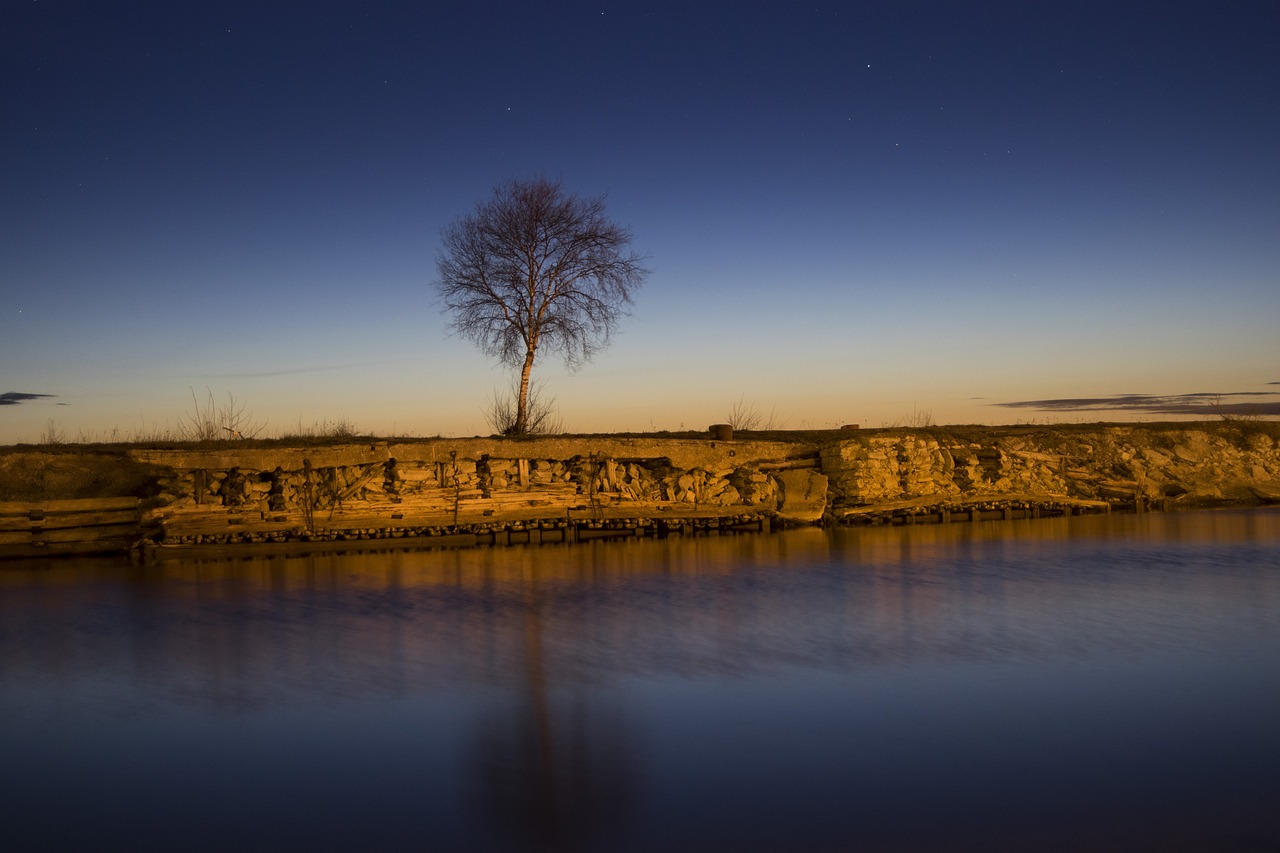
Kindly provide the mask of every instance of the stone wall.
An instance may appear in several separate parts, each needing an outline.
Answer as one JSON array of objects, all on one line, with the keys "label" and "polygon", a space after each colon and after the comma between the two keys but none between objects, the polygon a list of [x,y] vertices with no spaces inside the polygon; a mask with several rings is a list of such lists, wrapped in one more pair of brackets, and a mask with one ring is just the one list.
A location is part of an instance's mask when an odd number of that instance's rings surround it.
[{"label": "stone wall", "polygon": [[1268,430],[1153,429],[1140,427],[1113,427],[1089,431],[1042,431],[1027,435],[991,435],[967,441],[942,432],[868,436],[826,444],[820,451],[821,469],[831,480],[831,508],[857,507],[895,500],[933,497],[939,502],[999,495],[1055,496],[1098,500],[1170,502],[1189,506],[1228,502],[1249,503],[1280,488],[1280,447]]},{"label": "stone wall", "polygon": [[825,477],[818,491],[778,476],[795,465],[816,466],[816,449],[803,443],[680,439],[595,439],[524,440],[465,439],[396,443],[380,442],[311,449],[297,447],[196,450],[131,450],[132,461],[159,470],[156,518],[166,532],[183,539],[215,534],[229,519],[262,530],[274,526],[308,531],[360,527],[451,528],[567,518],[714,517],[761,515],[806,524],[820,519],[826,510]]},{"label": "stone wall", "polygon": [[[423,527],[545,519],[769,516],[786,522],[842,521],[870,517],[878,510],[923,512],[926,508],[1020,501],[1053,507],[1054,502],[1189,507],[1280,499],[1280,430],[1273,423],[1242,427],[1116,426],[1091,428],[945,428],[936,430],[798,433],[793,441],[701,440],[696,438],[439,439],[398,443],[381,441],[315,448],[225,445],[195,451],[131,448],[112,455],[103,453],[0,453],[0,500],[7,488],[23,498],[105,497],[117,482],[138,485],[138,478],[146,473],[145,495],[131,486],[130,494],[148,498],[151,516],[166,531],[226,530],[228,524],[254,524],[282,530],[405,525]],[[57,494],[82,460],[86,481],[77,485],[76,495]],[[80,493],[97,482],[104,490],[100,496]]]}]

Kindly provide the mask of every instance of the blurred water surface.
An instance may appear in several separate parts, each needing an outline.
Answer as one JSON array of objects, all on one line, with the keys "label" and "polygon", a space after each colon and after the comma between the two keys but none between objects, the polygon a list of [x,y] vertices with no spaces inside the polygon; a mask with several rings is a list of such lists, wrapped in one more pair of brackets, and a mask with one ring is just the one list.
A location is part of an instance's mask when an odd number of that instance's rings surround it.
[{"label": "blurred water surface", "polygon": [[10,849],[611,850],[1280,849],[1280,511],[1261,509],[581,544],[170,563],[138,568],[116,560],[0,564],[0,824]]}]

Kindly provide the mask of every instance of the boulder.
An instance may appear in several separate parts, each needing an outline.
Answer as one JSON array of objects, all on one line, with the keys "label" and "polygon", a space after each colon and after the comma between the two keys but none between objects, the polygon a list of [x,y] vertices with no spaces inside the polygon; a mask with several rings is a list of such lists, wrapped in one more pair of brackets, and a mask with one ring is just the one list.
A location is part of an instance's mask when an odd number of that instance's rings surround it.
[{"label": "boulder", "polygon": [[827,476],[808,469],[779,471],[776,476],[781,488],[781,498],[778,509],[779,516],[785,520],[806,523],[818,522],[825,513],[827,500],[828,482]]}]

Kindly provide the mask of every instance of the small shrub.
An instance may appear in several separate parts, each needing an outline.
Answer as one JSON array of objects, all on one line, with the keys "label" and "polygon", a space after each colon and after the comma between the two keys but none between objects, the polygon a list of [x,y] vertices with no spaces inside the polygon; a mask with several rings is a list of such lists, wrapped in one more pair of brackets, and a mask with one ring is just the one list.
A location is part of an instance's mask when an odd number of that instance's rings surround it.
[{"label": "small shrub", "polygon": [[238,439],[256,438],[264,427],[266,423],[255,423],[251,413],[245,412],[245,405],[228,392],[226,403],[219,405],[215,400],[212,391],[207,389],[207,398],[202,404],[192,388],[193,409],[179,425],[179,433],[185,441],[204,442]]},{"label": "small shrub", "polygon": [[740,397],[738,401],[732,405],[729,412],[724,419],[735,431],[767,431],[784,428],[778,421],[775,408],[771,408],[767,415],[762,414],[754,403],[747,403],[744,397]]},{"label": "small shrub", "polygon": [[355,422],[346,416],[342,416],[334,420],[327,419],[315,422],[310,426],[304,427],[300,420],[295,430],[281,434],[280,439],[340,439],[344,440],[356,438],[359,434]]},{"label": "small shrub", "polygon": [[901,417],[886,426],[893,428],[926,429],[936,426],[932,416],[932,410],[920,410],[913,405],[912,412]]},{"label": "small shrub", "polygon": [[[542,384],[535,383],[530,386],[528,391],[525,435],[551,435],[563,433],[563,426],[557,412],[555,398],[547,399],[542,395]],[[516,435],[518,388],[514,388],[504,393],[494,391],[483,413],[493,433],[507,436]]]},{"label": "small shrub", "polygon": [[59,429],[54,421],[50,418],[42,432],[39,444],[47,446],[54,446],[66,443],[66,435],[64,430]]}]

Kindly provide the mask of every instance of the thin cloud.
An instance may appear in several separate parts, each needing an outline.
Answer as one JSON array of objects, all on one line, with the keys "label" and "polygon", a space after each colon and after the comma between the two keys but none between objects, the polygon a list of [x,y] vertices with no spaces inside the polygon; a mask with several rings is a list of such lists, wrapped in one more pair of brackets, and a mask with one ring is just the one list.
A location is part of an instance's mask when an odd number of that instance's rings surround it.
[{"label": "thin cloud", "polygon": [[259,371],[239,373],[223,373],[208,375],[212,379],[253,379],[335,371],[377,366],[392,363],[385,361],[379,362],[370,362],[304,367],[288,368],[276,370]]},{"label": "thin cloud", "polygon": [[57,395],[43,394],[38,394],[18,392],[5,392],[0,394],[0,405],[15,405],[37,399],[53,397]]},{"label": "thin cloud", "polygon": [[[1172,415],[1280,415],[1280,401],[1260,398],[1274,398],[1280,395],[1275,392],[1201,392],[1189,394],[1160,396],[1154,395],[1128,394],[1103,397],[1067,398],[1006,402],[991,404],[1005,408],[1028,409],[1069,412],[1125,411]],[[1239,398],[1255,398],[1246,401]]]}]

